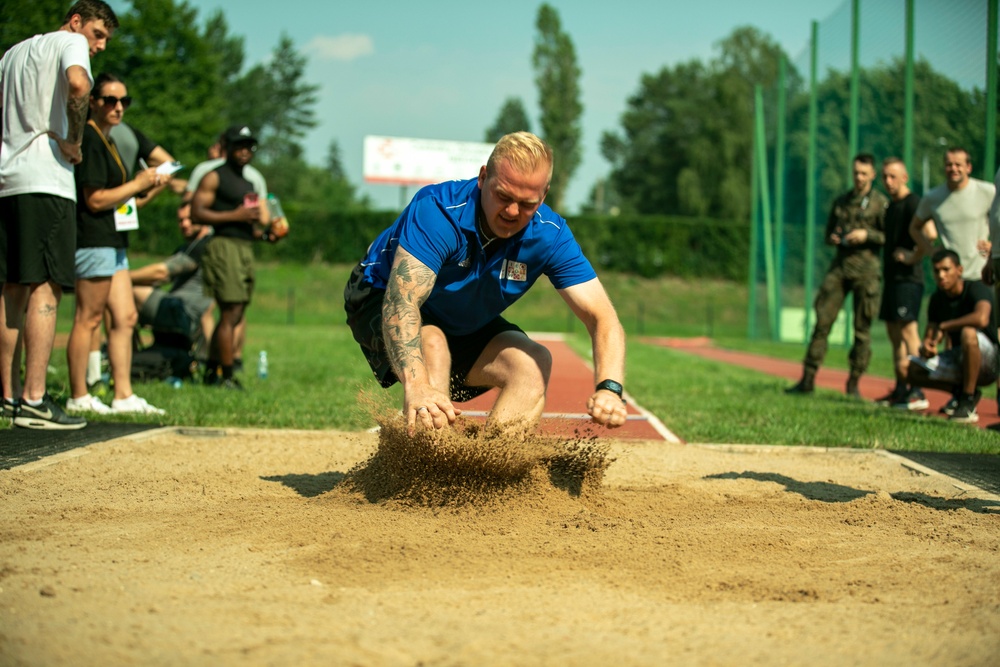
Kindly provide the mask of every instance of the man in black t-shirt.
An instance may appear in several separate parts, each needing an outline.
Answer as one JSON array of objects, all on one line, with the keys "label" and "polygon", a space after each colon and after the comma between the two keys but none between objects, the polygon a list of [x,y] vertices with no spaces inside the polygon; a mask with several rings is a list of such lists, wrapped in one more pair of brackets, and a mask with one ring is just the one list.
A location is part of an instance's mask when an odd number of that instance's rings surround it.
[{"label": "man in black t-shirt", "polygon": [[883,289],[879,318],[885,322],[887,334],[893,349],[896,386],[888,395],[876,400],[877,404],[912,410],[925,410],[929,404],[920,387],[908,387],[906,380],[910,356],[919,354],[920,340],[918,321],[924,288],[922,264],[914,252],[915,241],[909,233],[909,227],[921,199],[908,188],[908,173],[905,165],[897,156],[883,160],[882,173],[883,184],[890,199],[885,218],[885,244],[883,248]]},{"label": "man in black t-shirt", "polygon": [[[981,393],[977,387],[996,383],[998,375],[998,353],[997,330],[993,317],[994,299],[992,290],[980,281],[967,281],[962,278],[963,270],[959,256],[953,250],[941,249],[932,258],[933,273],[938,289],[931,297],[928,307],[928,321],[919,356],[911,357],[908,378],[911,384],[947,390],[955,392],[955,398],[945,409],[952,421],[970,423],[979,421],[976,409]],[[946,340],[949,348],[938,353],[938,346]]]}]

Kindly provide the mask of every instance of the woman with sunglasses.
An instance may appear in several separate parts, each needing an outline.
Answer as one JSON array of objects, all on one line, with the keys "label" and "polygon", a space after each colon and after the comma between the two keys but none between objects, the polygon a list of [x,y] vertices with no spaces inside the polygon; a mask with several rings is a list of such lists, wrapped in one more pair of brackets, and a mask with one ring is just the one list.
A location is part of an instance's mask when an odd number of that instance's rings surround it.
[{"label": "woman with sunglasses", "polygon": [[[84,133],[82,148],[83,161],[76,167],[77,202],[76,305],[73,325],[67,347],[71,397],[67,402],[67,410],[74,412],[164,414],[133,393],[131,383],[132,337],[137,318],[126,254],[127,230],[137,228],[136,198],[159,185],[167,177],[157,174],[155,167],[138,171],[131,180],[114,143],[108,136],[111,128],[120,122],[131,101],[124,83],[113,75],[105,73],[97,77],[90,98],[90,119]],[[105,308],[111,313],[111,327],[108,333],[108,352],[115,395],[110,407],[88,393],[86,374],[92,334],[100,326]]]}]

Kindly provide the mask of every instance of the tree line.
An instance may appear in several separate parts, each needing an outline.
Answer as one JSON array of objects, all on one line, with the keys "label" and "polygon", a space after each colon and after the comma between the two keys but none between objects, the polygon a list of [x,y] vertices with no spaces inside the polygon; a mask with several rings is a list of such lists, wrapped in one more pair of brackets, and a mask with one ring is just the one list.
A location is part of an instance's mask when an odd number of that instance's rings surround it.
[{"label": "tree line", "polygon": [[[364,216],[372,207],[347,179],[336,141],[329,144],[325,165],[310,165],[304,158],[303,139],[315,125],[316,86],[304,81],[305,60],[287,35],[281,34],[268,62],[247,67],[243,37],[232,34],[221,10],[200,21],[197,10],[175,0],[132,0],[107,51],[95,57],[92,69],[121,75],[135,100],[127,121],[146,132],[187,166],[200,162],[220,131],[230,124],[249,124],[261,137],[261,150],[255,162],[291,214],[308,211],[310,219],[330,219],[317,234],[330,232],[338,215]],[[704,62],[695,58],[642,76],[621,117],[619,128],[602,133],[601,152],[612,166],[607,178],[594,184],[585,213],[600,215],[614,208],[623,215],[687,216],[745,223],[750,217],[754,86],[761,83],[768,91],[767,116],[772,146],[779,61],[787,57],[774,39],[751,26],[739,27],[716,45],[716,55]],[[548,202],[557,210],[581,159],[582,126],[581,73],[572,39],[563,29],[557,11],[545,2],[538,7],[532,64],[539,93],[539,134],[551,144],[557,157]],[[932,183],[940,182],[941,142],[965,145],[977,165],[982,157],[986,95],[980,90],[967,91],[920,60],[915,67],[916,89],[915,156],[931,155]],[[903,63],[899,61],[861,70],[860,148],[881,157],[903,154]],[[847,188],[849,74],[831,70],[819,86],[819,207],[825,208],[834,195]],[[804,220],[808,93],[802,77],[789,66],[787,81],[788,174],[785,208],[789,220]],[[0,48],[5,49],[28,36],[58,28],[69,4],[64,0],[34,0],[30,3],[0,3]],[[162,198],[158,223],[156,209],[146,214],[154,221],[136,247],[159,253],[176,240],[170,198]],[[507,97],[483,137],[490,143],[509,131],[532,129],[529,115],[519,97]],[[308,234],[288,241],[316,246],[320,237]],[[912,182],[920,191],[915,165],[910,165]]]},{"label": "tree line", "polygon": [[[606,183],[602,183],[604,199],[627,213],[702,216],[735,221],[749,221],[755,84],[765,86],[769,150],[774,151],[780,59],[787,56],[772,38],[753,27],[739,27],[716,45],[717,55],[706,63],[693,59],[642,77],[637,92],[630,97],[618,130],[605,132],[601,140],[602,155],[613,165]],[[985,139],[986,95],[979,89],[966,90],[922,60],[915,62],[914,156],[929,156],[931,186],[943,181],[942,159],[945,145],[960,145],[969,150],[975,166],[982,163]],[[905,63],[901,59],[860,69],[859,151],[873,153],[878,159],[903,155]],[[835,196],[848,189],[850,77],[848,72],[829,71],[818,87],[818,124],[817,153],[820,220]],[[786,217],[794,223],[805,220],[805,176],[807,172],[809,91],[802,77],[789,65],[786,81],[787,109]],[[909,165],[912,187],[921,193],[922,164]],[[596,209],[597,191],[590,198]]]}]

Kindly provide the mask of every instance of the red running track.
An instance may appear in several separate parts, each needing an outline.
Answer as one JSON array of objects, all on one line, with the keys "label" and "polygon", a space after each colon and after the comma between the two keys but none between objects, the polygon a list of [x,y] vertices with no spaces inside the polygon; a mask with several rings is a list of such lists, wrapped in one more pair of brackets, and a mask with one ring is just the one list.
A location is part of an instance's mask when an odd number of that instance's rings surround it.
[{"label": "red running track", "polygon": [[[548,389],[540,430],[545,434],[607,437],[617,439],[664,440],[682,442],[652,415],[647,413],[626,394],[629,401],[627,405],[628,421],[622,427],[611,429],[594,424],[586,413],[586,401],[593,394],[595,381],[593,371],[558,335],[531,334],[532,338],[548,348],[553,358],[553,369]],[[473,400],[457,404],[467,416],[483,418],[494,404],[498,391],[494,389]]]},{"label": "red running track", "polygon": [[[788,379],[789,387],[800,379],[802,371],[802,363],[776,359],[755,354],[715,348],[708,339],[649,338],[643,341],[673,348],[708,359],[740,366]],[[894,379],[863,375],[859,384],[859,391],[864,398],[874,400],[888,394],[896,384]],[[837,391],[844,392],[848,376],[848,371],[821,368],[816,378],[816,386]],[[978,403],[977,411],[979,418],[978,426],[984,429],[999,423],[996,400],[985,398]],[[950,399],[950,394],[941,391],[924,389],[924,392],[931,406],[924,413],[933,416],[939,416],[938,410]]]}]

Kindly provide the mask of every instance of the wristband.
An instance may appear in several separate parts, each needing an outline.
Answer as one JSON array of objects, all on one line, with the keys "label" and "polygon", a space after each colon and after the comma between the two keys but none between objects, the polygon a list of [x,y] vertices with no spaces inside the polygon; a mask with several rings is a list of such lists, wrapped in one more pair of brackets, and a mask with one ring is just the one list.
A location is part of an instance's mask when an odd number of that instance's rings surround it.
[{"label": "wristband", "polygon": [[609,379],[605,379],[596,385],[595,391],[598,390],[606,390],[616,394],[621,398],[623,397],[623,386],[617,382]]}]

